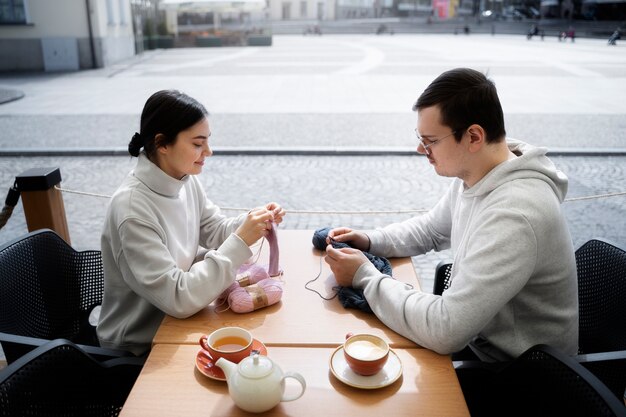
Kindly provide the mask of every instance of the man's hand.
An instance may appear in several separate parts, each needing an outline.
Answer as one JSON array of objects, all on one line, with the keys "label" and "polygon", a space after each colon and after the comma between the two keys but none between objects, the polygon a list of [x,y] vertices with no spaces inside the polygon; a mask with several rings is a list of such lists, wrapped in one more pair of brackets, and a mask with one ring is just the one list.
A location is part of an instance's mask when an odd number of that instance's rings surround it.
[{"label": "man's hand", "polygon": [[361,251],[357,249],[349,248],[334,249],[330,244],[326,249],[326,253],[327,255],[325,259],[335,276],[337,283],[341,286],[348,287],[352,286],[353,279],[356,272],[362,264],[369,261]]},{"label": "man's hand", "polygon": [[351,247],[359,249],[363,251],[369,251],[370,247],[370,239],[364,232],[356,231],[346,227],[339,227],[329,231],[327,239],[327,243],[330,244],[330,239],[343,243],[348,243]]}]

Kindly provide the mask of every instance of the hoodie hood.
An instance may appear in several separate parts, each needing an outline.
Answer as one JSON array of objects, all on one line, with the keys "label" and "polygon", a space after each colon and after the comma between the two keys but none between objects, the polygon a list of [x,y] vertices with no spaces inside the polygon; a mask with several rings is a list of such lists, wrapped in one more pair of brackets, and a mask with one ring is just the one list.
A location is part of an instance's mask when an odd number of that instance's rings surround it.
[{"label": "hoodie hood", "polygon": [[524,142],[515,139],[507,138],[507,143],[509,150],[515,154],[517,158],[509,160],[500,164],[493,169],[478,182],[464,193],[467,196],[479,196],[490,192],[506,182],[518,179],[537,179],[546,182],[552,189],[560,202],[563,202],[568,190],[568,178],[562,171],[558,170],[550,159],[546,155],[548,149],[544,147],[535,147]]}]

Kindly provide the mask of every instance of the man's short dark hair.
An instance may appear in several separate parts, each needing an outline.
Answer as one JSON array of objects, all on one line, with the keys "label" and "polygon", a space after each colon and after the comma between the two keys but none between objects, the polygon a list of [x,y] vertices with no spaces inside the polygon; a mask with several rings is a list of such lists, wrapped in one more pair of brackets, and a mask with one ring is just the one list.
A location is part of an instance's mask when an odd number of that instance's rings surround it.
[{"label": "man's short dark hair", "polygon": [[480,72],[467,68],[458,68],[441,73],[424,91],[413,106],[413,111],[418,111],[427,107],[438,106],[441,113],[441,122],[456,132],[455,139],[459,142],[466,128],[473,124],[479,124],[486,132],[486,142],[491,143],[503,140],[506,135],[502,108],[497,93],[495,84]]}]

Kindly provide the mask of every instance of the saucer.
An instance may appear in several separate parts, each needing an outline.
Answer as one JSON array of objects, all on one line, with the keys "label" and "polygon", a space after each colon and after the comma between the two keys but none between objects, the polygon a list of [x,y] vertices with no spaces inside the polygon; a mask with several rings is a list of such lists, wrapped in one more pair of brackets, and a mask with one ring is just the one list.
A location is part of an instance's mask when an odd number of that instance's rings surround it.
[{"label": "saucer", "polygon": [[387,361],[382,370],[376,374],[371,376],[363,376],[358,374],[351,370],[344,357],[343,346],[339,346],[333,353],[330,360],[330,368],[333,375],[342,382],[350,386],[363,389],[376,389],[388,386],[395,382],[402,374],[402,364],[396,353],[391,348],[389,351],[389,356]]},{"label": "saucer", "polygon": [[[202,374],[212,379],[222,381],[226,381],[226,379],[222,369],[217,366],[205,350],[201,348],[198,352],[195,359],[195,366]],[[253,339],[252,346],[252,350],[259,350],[261,355],[267,356],[267,349],[265,345],[257,339]]]}]

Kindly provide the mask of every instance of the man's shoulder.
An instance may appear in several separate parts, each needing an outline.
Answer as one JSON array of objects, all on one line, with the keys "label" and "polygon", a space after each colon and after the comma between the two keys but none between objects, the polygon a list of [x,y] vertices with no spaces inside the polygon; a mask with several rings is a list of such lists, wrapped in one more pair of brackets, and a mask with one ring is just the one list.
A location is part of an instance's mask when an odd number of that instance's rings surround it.
[{"label": "man's shoulder", "polygon": [[493,189],[485,199],[486,209],[500,209],[510,211],[512,215],[524,216],[530,223],[537,223],[550,222],[557,216],[562,216],[560,206],[561,202],[550,185],[539,179],[527,178],[508,181]]}]

